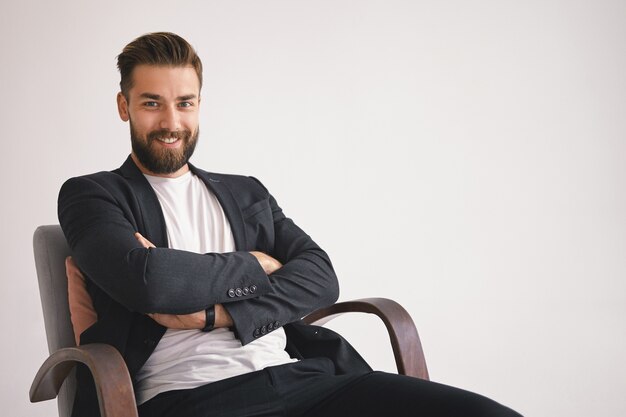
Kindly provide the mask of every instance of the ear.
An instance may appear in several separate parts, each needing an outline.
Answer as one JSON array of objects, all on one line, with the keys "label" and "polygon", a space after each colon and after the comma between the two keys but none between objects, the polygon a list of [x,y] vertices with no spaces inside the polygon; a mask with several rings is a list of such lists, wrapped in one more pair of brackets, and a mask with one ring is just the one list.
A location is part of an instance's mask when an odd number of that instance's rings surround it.
[{"label": "ear", "polygon": [[117,100],[118,112],[121,119],[126,123],[129,119],[128,104],[126,99],[124,95],[120,92],[117,95]]}]

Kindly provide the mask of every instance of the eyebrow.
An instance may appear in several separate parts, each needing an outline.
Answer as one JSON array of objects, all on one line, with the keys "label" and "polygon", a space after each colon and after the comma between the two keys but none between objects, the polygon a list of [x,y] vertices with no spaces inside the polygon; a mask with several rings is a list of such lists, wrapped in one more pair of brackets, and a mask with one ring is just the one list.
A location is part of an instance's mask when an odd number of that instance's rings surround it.
[{"label": "eyebrow", "polygon": [[154,100],[158,100],[162,97],[161,96],[157,94],[147,93],[142,93],[139,97],[146,98]]},{"label": "eyebrow", "polygon": [[[154,100],[160,100],[161,98],[162,97],[158,94],[148,93],[141,93],[140,97],[149,99]],[[178,101],[184,101],[194,99],[197,97],[195,94],[190,94],[186,95],[180,96],[175,99]]]}]

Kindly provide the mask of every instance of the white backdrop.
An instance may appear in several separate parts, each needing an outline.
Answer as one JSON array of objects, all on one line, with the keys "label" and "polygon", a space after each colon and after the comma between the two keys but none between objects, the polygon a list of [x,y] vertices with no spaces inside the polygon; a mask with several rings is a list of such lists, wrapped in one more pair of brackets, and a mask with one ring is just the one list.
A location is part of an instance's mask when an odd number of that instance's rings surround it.
[{"label": "white backdrop", "polygon": [[[3,134],[2,223],[0,301],[1,357],[0,402],[5,416],[49,416],[55,414],[56,403],[30,404],[26,398],[30,382],[47,352],[31,247],[32,232],[37,225],[56,223],[56,195],[66,177],[119,167],[129,151],[128,127],[118,120],[115,107],[118,78],[114,59],[126,43],[147,31],[166,30],[180,33],[196,47],[205,64],[200,143],[192,162],[211,171],[256,175],[268,186],[285,210],[329,252],[339,275],[344,299],[381,295],[401,302],[413,316],[420,331],[432,379],[486,394],[530,416],[626,416],[626,91],[626,3],[620,0],[462,1],[339,0],[291,1],[21,1],[2,0],[0,15],[0,113]],[[382,326],[372,319],[349,318],[335,324],[379,369],[393,369]]]}]

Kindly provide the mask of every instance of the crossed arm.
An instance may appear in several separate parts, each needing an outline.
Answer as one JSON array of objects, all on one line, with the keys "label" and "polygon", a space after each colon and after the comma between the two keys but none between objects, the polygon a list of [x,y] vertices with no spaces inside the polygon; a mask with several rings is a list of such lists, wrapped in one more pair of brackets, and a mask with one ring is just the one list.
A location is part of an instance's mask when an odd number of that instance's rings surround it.
[{"label": "crossed arm", "polygon": [[[118,303],[135,312],[176,316],[197,315],[199,319],[192,328],[204,328],[204,315],[197,314],[212,305],[217,305],[217,325],[231,327],[241,342],[246,344],[262,336],[258,331],[265,326],[276,328],[296,320],[315,310],[330,305],[337,300],[339,290],[336,276],[326,253],[303,231],[284,215],[274,199],[257,180],[241,177],[228,177],[228,188],[242,190],[238,193],[244,196],[255,195],[253,200],[242,196],[243,216],[250,233],[248,251],[200,254],[163,247],[146,247],[133,235],[139,230],[156,230],[146,226],[146,213],[159,213],[158,201],[142,196],[145,207],[139,207],[133,190],[114,173],[99,173],[90,176],[74,178],[64,183],[59,196],[59,219],[74,258],[80,268],[96,287]],[[272,247],[271,256],[254,250]]]},{"label": "crossed arm", "polygon": [[[206,315],[204,310],[184,315],[178,314],[147,313],[149,316],[158,323],[165,327],[173,329],[201,329],[205,327],[206,323]],[[282,267],[281,263],[272,257],[262,252],[252,250],[251,254],[256,258],[266,274],[269,275]],[[215,328],[228,327],[233,326],[233,321],[231,316],[222,304],[214,304],[215,312]],[[156,246],[138,232],[134,234],[139,243],[145,248],[155,248]]]}]

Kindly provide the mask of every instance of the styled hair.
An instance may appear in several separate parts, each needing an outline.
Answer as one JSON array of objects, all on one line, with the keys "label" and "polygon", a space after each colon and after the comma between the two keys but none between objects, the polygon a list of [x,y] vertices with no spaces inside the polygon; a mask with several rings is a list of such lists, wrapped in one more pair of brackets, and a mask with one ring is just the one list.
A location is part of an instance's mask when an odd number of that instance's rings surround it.
[{"label": "styled hair", "polygon": [[183,38],[173,33],[167,32],[155,32],[143,35],[129,43],[117,57],[117,66],[121,74],[120,86],[122,94],[128,99],[128,92],[133,86],[133,81],[132,74],[135,67],[144,64],[158,66],[185,67],[190,66],[194,68],[199,79],[200,89],[202,86],[202,64],[200,59],[191,45]]}]

